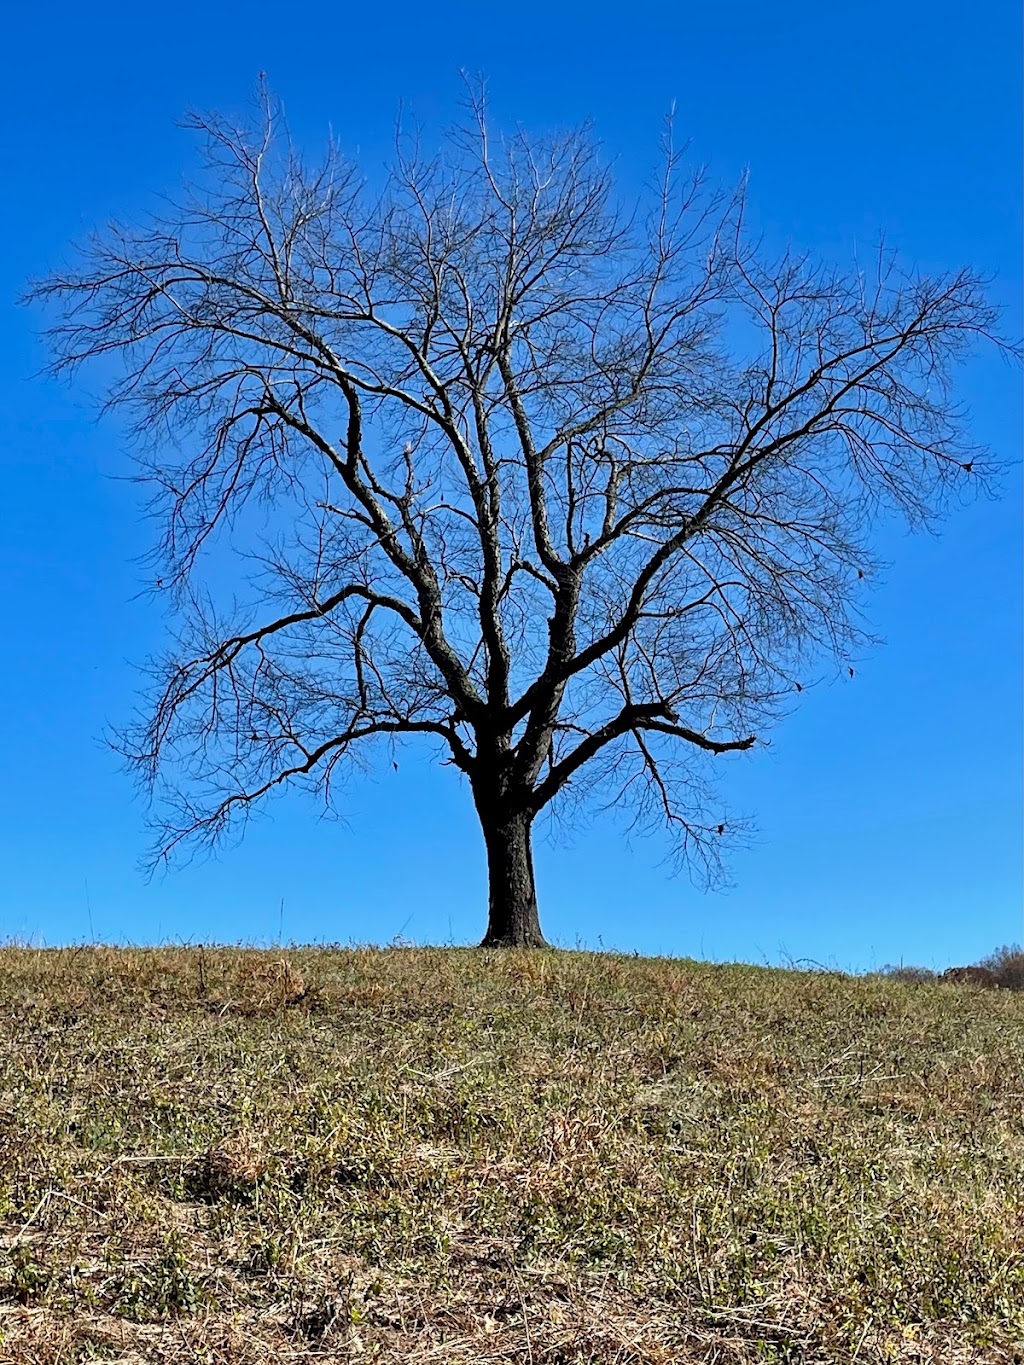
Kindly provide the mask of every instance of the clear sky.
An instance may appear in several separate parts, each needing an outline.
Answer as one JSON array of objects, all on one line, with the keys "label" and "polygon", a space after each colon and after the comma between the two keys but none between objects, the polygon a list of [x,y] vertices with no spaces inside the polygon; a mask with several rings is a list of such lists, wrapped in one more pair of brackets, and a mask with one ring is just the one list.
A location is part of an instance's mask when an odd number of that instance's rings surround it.
[{"label": "clear sky", "polygon": [[[433,771],[408,760],[346,790],[343,823],[324,823],[302,798],[282,801],[233,848],[147,885],[137,866],[146,845],[143,806],[99,737],[132,709],[140,662],[161,645],[165,623],[140,589],[138,557],[151,541],[114,423],[98,422],[83,394],[40,379],[39,317],[13,303],[30,275],[46,272],[88,228],[144,209],[154,191],[174,190],[193,163],[190,137],[174,125],[188,107],[239,109],[265,69],[298,140],[317,147],[328,125],[372,167],[385,158],[400,100],[433,128],[454,114],[462,68],[487,75],[494,118],[540,127],[589,119],[627,178],[651,162],[665,109],[675,100],[678,128],[715,177],[731,183],[748,167],[752,213],[769,236],[845,260],[885,230],[889,243],[926,268],[971,264],[992,275],[1010,334],[1021,334],[1020,6],[1015,1],[812,4],[567,3],[284,6],[57,4],[8,11],[0,59],[5,196],[0,233],[0,455],[4,470],[0,539],[3,663],[0,673],[0,934],[39,942],[221,940],[473,942],[485,929],[484,857],[468,796],[449,769]],[[626,843],[615,825],[598,823],[567,845],[537,849],[542,925],[559,944],[757,961],[810,959],[853,970],[901,960],[942,967],[1021,939],[1021,385],[1018,371],[987,354],[963,377],[976,435],[1011,465],[999,502],[981,501],[950,519],[939,539],[887,533],[881,548],[891,565],[869,608],[884,645],[859,662],[855,680],[807,692],[766,753],[729,762],[726,797],[758,822],[758,841],[732,859],[733,889],[707,895],[669,874],[658,838]]]}]

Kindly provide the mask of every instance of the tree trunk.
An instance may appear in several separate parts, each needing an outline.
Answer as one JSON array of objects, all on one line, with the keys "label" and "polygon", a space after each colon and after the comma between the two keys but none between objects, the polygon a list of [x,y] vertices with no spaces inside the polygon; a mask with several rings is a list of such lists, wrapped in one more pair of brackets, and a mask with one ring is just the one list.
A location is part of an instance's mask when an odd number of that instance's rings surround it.
[{"label": "tree trunk", "polygon": [[490,820],[481,815],[488,858],[489,898],[489,919],[487,933],[480,947],[548,947],[540,928],[534,876],[531,832],[533,819],[523,812]]}]

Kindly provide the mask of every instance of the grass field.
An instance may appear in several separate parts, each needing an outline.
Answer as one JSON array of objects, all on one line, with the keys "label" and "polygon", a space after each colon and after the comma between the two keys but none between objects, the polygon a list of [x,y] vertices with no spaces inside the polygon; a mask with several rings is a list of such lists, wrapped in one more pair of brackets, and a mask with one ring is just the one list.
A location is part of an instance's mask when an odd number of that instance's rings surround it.
[{"label": "grass field", "polygon": [[426,949],[96,949],[0,949],[0,1362],[254,1362],[274,1361],[515,1362],[556,1365],[668,1362],[1004,1362],[1024,1360],[1024,994],[938,984],[578,953]]}]

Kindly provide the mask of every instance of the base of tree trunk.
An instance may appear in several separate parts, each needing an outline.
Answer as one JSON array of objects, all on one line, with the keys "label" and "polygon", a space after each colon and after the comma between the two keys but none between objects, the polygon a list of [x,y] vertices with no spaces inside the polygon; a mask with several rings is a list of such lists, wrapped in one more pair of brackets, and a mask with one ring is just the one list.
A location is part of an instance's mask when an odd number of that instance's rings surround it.
[{"label": "base of tree trunk", "polygon": [[553,946],[538,932],[517,936],[511,934],[501,935],[488,933],[478,946],[482,948],[549,948]]}]

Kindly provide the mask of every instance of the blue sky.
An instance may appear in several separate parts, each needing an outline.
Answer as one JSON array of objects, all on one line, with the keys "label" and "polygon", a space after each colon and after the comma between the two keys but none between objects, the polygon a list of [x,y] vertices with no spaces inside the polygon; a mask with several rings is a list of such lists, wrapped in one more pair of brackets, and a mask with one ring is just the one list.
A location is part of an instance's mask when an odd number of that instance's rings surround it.
[{"label": "blue sky", "polygon": [[[731,183],[748,168],[752,214],[768,236],[845,260],[879,236],[927,269],[969,263],[992,275],[1010,334],[1021,334],[1020,10],[1007,0],[970,8],[939,3],[824,5],[555,4],[285,8],[258,3],[247,6],[20,5],[4,19],[0,127],[7,194],[0,230],[0,448],[6,496],[0,519],[0,596],[6,617],[0,687],[0,932],[41,942],[207,940],[475,942],[485,927],[484,859],[468,796],[451,774],[409,761],[346,789],[342,823],[324,823],[303,799],[280,801],[238,846],[147,885],[139,870],[145,810],[99,736],[132,709],[140,662],[161,644],[166,623],[138,590],[149,534],[115,424],[98,421],[84,394],[40,378],[39,317],[14,305],[29,276],[45,272],[90,227],[144,210],[154,192],[176,188],[193,163],[190,138],[174,125],[188,106],[236,109],[245,104],[262,69],[284,102],[296,140],[317,146],[327,125],[371,167],[385,158],[400,100],[433,128],[453,116],[463,69],[487,75],[494,118],[539,128],[589,118],[627,180],[650,164],[665,111],[675,100],[678,129],[716,178]],[[859,662],[855,680],[812,690],[763,754],[729,763],[726,796],[759,824],[757,841],[732,859],[733,889],[708,895],[669,873],[658,838],[626,842],[615,826],[598,823],[567,844],[537,849],[542,921],[549,938],[563,944],[758,961],[809,959],[855,970],[901,959],[940,967],[1021,937],[1021,389],[1019,372],[989,354],[970,365],[962,384],[977,436],[1011,464],[999,502],[981,501],[950,519],[939,539],[886,530],[880,548],[891,566],[870,604],[871,623],[887,643]]]}]

